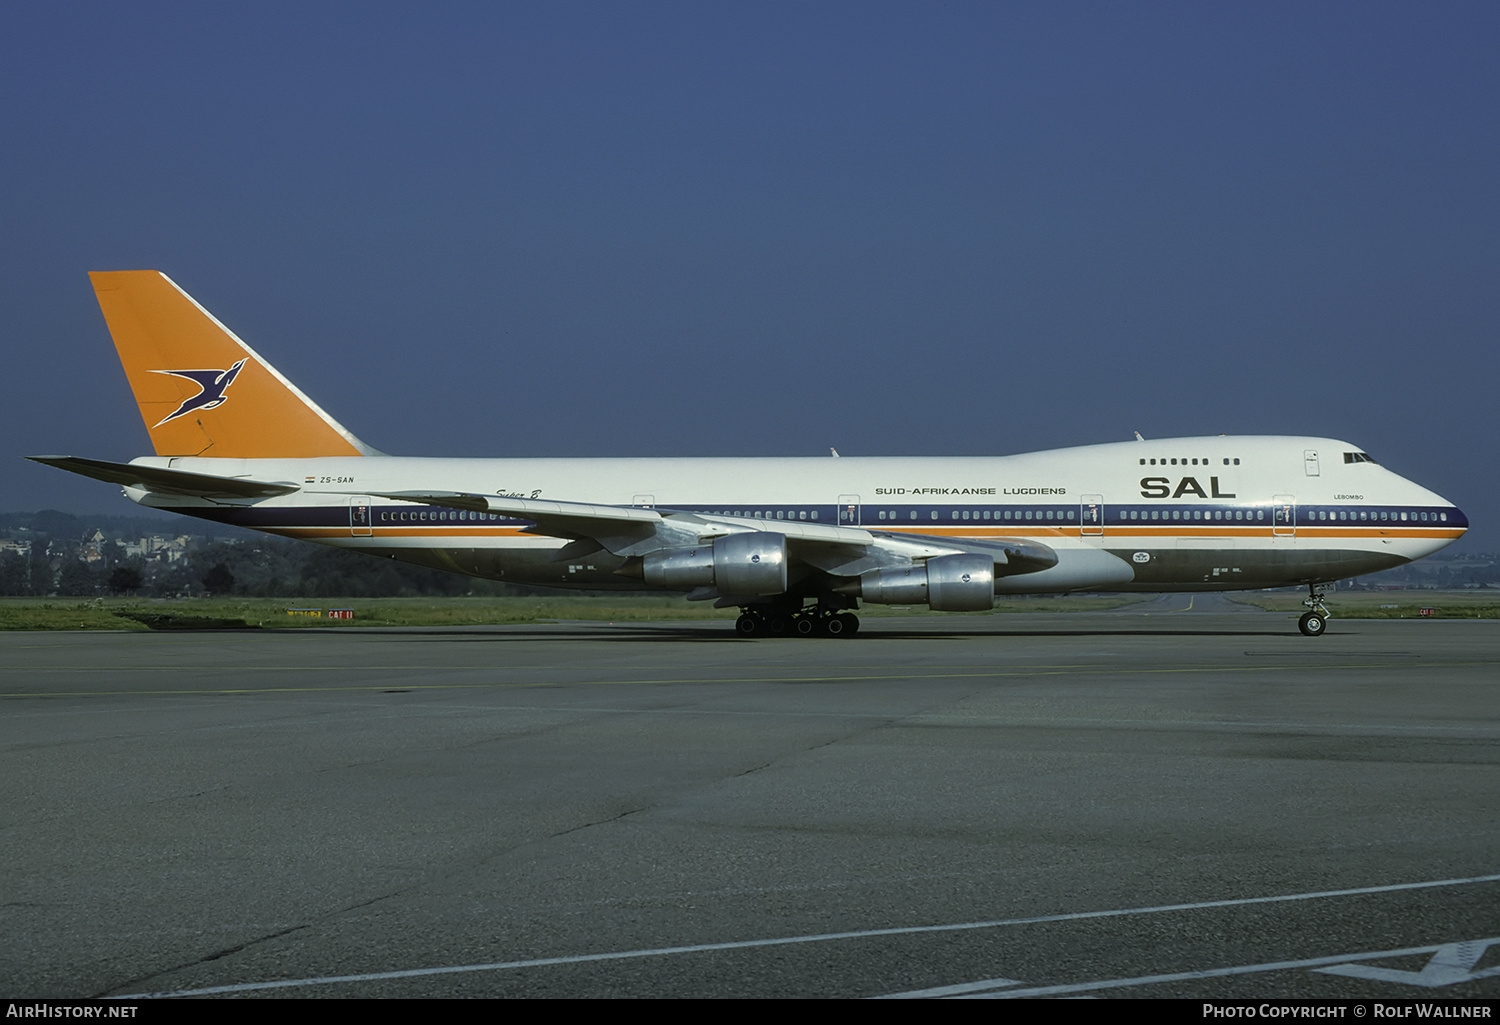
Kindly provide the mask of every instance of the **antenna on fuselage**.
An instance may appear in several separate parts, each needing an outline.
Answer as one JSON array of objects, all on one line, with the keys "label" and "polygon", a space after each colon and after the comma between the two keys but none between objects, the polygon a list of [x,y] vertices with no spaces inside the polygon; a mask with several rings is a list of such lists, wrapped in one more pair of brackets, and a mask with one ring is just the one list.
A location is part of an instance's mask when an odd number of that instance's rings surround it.
[{"label": "antenna on fuselage", "polygon": [[1134,431],[1134,436],[1136,441],[1143,442],[1146,440],[1138,431]]}]

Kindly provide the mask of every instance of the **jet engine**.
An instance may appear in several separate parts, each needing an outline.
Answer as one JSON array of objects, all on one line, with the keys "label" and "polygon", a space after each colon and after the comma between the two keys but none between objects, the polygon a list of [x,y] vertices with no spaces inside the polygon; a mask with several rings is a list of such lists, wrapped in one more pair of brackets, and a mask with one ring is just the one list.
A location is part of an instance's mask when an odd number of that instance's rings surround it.
[{"label": "jet engine", "polygon": [[877,604],[926,604],[935,611],[978,611],[992,609],[995,577],[993,559],[988,555],[955,554],[931,558],[923,565],[914,565],[908,568],[871,570],[860,575],[860,596],[866,601]]},{"label": "jet engine", "polygon": [[671,589],[687,589],[711,585],[726,594],[764,596],[784,593],[788,587],[786,535],[770,532],[741,532],[717,538],[709,545],[668,549],[648,554],[641,560],[644,579],[650,586]]}]

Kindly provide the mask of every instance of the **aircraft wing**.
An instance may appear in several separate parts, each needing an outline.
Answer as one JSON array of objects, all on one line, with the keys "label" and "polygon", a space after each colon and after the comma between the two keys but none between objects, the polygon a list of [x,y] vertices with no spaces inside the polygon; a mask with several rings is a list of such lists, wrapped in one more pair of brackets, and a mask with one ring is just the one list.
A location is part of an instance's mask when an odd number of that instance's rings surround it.
[{"label": "aircraft wing", "polygon": [[884,543],[897,539],[908,544],[923,542],[940,543],[949,550],[969,554],[991,555],[994,559],[996,576],[1013,575],[1044,570],[1057,564],[1058,558],[1054,549],[1037,541],[1021,538],[927,538],[920,535],[896,534],[877,532],[876,536]]},{"label": "aircraft wing", "polygon": [[288,482],[270,482],[189,472],[160,467],[147,466],[70,456],[38,456],[27,459],[100,480],[150,492],[215,499],[270,498],[299,491],[299,486]]},{"label": "aircraft wing", "polygon": [[530,521],[536,525],[527,532],[573,539],[593,538],[614,555],[631,556],[679,545],[697,545],[731,533],[766,530],[784,534],[788,541],[860,546],[874,543],[873,535],[864,529],[798,521],[771,521],[644,507],[620,506],[450,492],[403,492],[371,493],[377,497],[477,512],[489,512]]},{"label": "aircraft wing", "polygon": [[988,555],[994,560],[996,576],[1040,571],[1058,563],[1056,553],[1046,545],[1026,539],[980,539],[925,536],[795,520],[770,520],[644,507],[628,507],[452,492],[378,492],[377,497],[470,511],[496,513],[534,523],[528,532],[577,540],[590,539],[617,556],[638,556],[672,547],[701,545],[730,534],[759,531],[783,534],[795,559],[832,576],[849,577],[874,569],[922,562],[929,558],[957,554]]}]

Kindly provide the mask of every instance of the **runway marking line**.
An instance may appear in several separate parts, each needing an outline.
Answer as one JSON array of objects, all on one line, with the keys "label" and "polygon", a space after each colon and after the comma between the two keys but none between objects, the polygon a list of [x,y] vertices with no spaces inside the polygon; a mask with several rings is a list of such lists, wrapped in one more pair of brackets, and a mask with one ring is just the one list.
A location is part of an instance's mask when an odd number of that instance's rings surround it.
[{"label": "runway marking line", "polygon": [[[708,952],[751,949],[877,937],[960,932],[1036,924],[1090,920],[1378,894],[1500,882],[1500,873],[1481,876],[1281,895],[1047,915],[954,924],[899,927],[678,946],[487,963],[234,984],[185,990],[120,994],[110,999],[141,999],[203,996],[312,986],[615,961]],[[1441,944],[1407,950],[1315,959],[1308,963],[1333,964],[1354,960],[1436,951]],[[1092,986],[1139,984],[1141,980],[1167,981],[1176,975],[1073,985]],[[1250,968],[1208,970],[1204,973],[1181,973],[1182,978],[1195,978],[1246,971]],[[1276,962],[1293,968],[1302,962]],[[1021,991],[1011,990],[1002,995],[1022,995]],[[1010,980],[989,980],[1001,986]],[[1039,990],[1027,991],[1040,996]]]},{"label": "runway marking line", "polygon": [[[1355,970],[1362,968],[1359,962],[1429,953],[1440,955],[1448,948],[1463,945],[1447,944],[1431,944],[1423,946],[1379,951],[1371,951],[1212,969],[1016,989],[1008,988],[1019,984],[1014,980],[997,979],[890,994],[883,999],[951,997],[962,999],[1010,999],[1059,995],[1181,981],[1190,981],[1307,968],[1322,972],[1413,984],[1410,980],[1393,978],[1398,975],[1417,977],[1419,973],[1397,972],[1375,968],[1364,968],[1367,975],[1356,975]],[[1456,977],[1446,976],[1439,985],[1452,984],[1492,976],[1498,969]],[[1491,945],[1500,941],[1500,937],[1470,941],[1475,945]],[[1334,972],[1335,967],[1352,969],[1345,972]]]}]

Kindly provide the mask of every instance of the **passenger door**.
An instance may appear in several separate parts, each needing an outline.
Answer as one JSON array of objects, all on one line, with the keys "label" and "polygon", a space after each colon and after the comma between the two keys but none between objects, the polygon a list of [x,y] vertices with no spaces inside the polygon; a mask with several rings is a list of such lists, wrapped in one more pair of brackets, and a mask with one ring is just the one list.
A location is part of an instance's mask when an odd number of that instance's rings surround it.
[{"label": "passenger door", "polygon": [[351,536],[372,536],[372,513],[371,498],[367,496],[353,496],[350,500],[350,520]]},{"label": "passenger door", "polygon": [[1280,537],[1295,537],[1296,511],[1295,497],[1290,495],[1276,495],[1273,500],[1275,504],[1272,511],[1273,531],[1273,536]]},{"label": "passenger door", "polygon": [[1104,520],[1104,504],[1102,495],[1094,494],[1085,494],[1080,497],[1080,514],[1081,536],[1102,536]]}]

